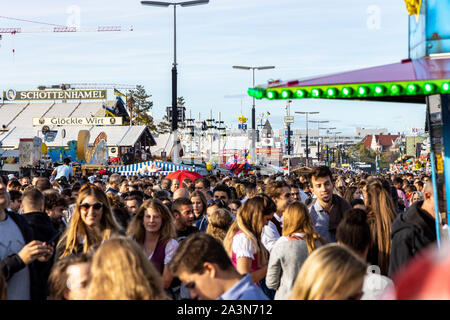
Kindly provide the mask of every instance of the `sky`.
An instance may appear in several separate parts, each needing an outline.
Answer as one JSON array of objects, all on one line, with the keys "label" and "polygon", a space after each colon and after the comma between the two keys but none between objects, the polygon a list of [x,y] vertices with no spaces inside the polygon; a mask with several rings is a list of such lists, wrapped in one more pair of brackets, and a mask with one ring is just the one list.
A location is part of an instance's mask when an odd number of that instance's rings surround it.
[{"label": "sky", "polygon": [[[249,118],[248,123],[250,128],[252,99],[247,94],[247,89],[252,86],[252,71],[232,69],[232,65],[255,66],[275,66],[275,69],[255,71],[255,83],[263,85],[272,79],[291,80],[399,62],[408,57],[408,17],[404,0],[312,0],[211,0],[205,5],[177,8],[177,47],[178,95],[185,98],[187,110],[196,118],[207,119],[212,109],[213,118],[217,119],[220,111],[221,118],[229,128],[237,129],[240,114]],[[111,26],[134,27],[132,32],[25,33],[13,35],[4,35],[0,41],[0,90],[36,90],[38,85],[51,85],[65,83],[111,83],[125,85],[143,85],[154,104],[152,112],[155,119],[162,118],[171,102],[171,71],[174,58],[173,26],[173,8],[146,6],[135,0],[77,0],[42,1],[22,0],[12,1],[0,0],[0,16],[52,24],[95,28],[99,26]],[[290,128],[305,128],[305,116],[294,115],[294,111],[320,111],[318,115],[310,116],[310,120],[328,120],[327,126],[336,128],[344,134],[353,134],[356,127],[373,128],[386,128],[392,133],[409,132],[411,128],[425,127],[425,105],[375,102],[314,100],[292,100],[289,112],[296,117]],[[256,100],[257,124],[261,113],[267,114],[274,130],[283,128],[283,118],[286,114],[285,100]],[[53,28],[48,25],[13,20],[0,17],[0,27]]]}]

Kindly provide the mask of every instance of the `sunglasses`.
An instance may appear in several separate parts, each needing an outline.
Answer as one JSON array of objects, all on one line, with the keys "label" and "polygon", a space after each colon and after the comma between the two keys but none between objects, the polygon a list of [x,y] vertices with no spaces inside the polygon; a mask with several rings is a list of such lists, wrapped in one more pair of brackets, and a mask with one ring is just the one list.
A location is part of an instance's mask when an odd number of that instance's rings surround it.
[{"label": "sunglasses", "polygon": [[217,206],[221,207],[226,207],[226,206],[225,202],[221,199],[210,199],[207,204],[207,206],[219,205]]},{"label": "sunglasses", "polygon": [[89,210],[92,206],[94,210],[98,210],[102,208],[103,208],[103,203],[99,202],[96,203],[91,205],[92,204],[86,203],[80,204],[80,208],[81,208],[87,211],[88,210]]}]

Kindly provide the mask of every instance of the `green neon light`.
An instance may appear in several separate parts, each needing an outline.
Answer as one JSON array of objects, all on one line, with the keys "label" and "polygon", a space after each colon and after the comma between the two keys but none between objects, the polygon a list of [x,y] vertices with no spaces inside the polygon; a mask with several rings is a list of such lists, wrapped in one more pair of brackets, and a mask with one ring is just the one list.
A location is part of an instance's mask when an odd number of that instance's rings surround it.
[{"label": "green neon light", "polygon": [[380,96],[384,95],[386,91],[386,87],[382,85],[377,85],[375,88],[375,95]]},{"label": "green neon light", "polygon": [[287,99],[291,97],[292,93],[290,90],[283,90],[281,93],[281,95],[283,99]]},{"label": "green neon light", "polygon": [[402,86],[400,85],[395,84],[393,85],[392,85],[390,89],[391,95],[399,95],[402,91]]},{"label": "green neon light", "polygon": [[353,93],[353,89],[350,87],[345,87],[342,89],[342,93],[344,97],[350,97]]},{"label": "green neon light", "polygon": [[325,92],[327,92],[327,96],[331,98],[335,98],[338,94],[338,90],[335,88],[330,88]]},{"label": "green neon light", "polygon": [[363,98],[397,96],[426,95],[440,93],[450,93],[450,79],[441,79],[437,80],[404,81],[392,82],[364,83],[358,83],[340,84],[297,87],[282,87],[270,88],[258,87],[248,89],[248,95],[259,99],[263,98],[272,99],[286,99],[295,98],[299,99],[308,98],[324,98],[333,99],[356,98],[354,97]]},{"label": "green neon light", "polygon": [[427,94],[433,93],[436,89],[436,86],[432,83],[426,83],[424,87],[424,92]]},{"label": "green neon light", "polygon": [[300,89],[296,91],[296,97],[299,98],[306,98],[307,96],[307,91],[303,89]]},{"label": "green neon light", "polygon": [[415,84],[409,84],[407,87],[407,92],[409,95],[413,95],[417,93],[419,91],[419,87]]},{"label": "green neon light", "polygon": [[358,96],[362,97],[366,97],[368,94],[370,90],[367,86],[362,86],[358,87]]},{"label": "green neon light", "polygon": [[266,95],[268,99],[276,99],[277,95],[277,92],[275,91],[267,91]]},{"label": "green neon light", "polygon": [[320,89],[317,88],[313,89],[311,93],[312,93],[312,97],[317,98],[321,97],[322,94],[322,90]]}]

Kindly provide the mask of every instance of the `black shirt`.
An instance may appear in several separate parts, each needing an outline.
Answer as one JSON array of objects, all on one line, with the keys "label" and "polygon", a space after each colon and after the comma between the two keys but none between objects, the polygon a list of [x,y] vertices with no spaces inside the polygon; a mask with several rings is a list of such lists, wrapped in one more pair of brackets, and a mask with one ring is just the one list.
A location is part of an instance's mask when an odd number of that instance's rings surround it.
[{"label": "black shirt", "polygon": [[186,230],[182,231],[181,230],[177,230],[177,241],[178,243],[185,239],[185,238],[191,234],[199,231],[196,227],[190,226],[188,226]]}]

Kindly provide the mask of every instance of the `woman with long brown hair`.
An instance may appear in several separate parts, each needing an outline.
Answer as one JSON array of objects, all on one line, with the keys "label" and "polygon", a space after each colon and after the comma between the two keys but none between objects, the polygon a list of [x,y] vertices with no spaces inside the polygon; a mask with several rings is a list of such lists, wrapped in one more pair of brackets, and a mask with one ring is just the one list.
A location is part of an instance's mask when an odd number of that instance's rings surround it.
[{"label": "woman with long brown hair", "polygon": [[61,237],[57,245],[55,257],[57,259],[76,253],[88,253],[99,245],[103,241],[108,239],[112,236],[121,232],[120,228],[113,216],[109,202],[107,197],[103,190],[92,184],[85,184],[80,190],[76,201],[76,205],[70,222],[66,230]]},{"label": "woman with long brown hair", "polygon": [[171,260],[178,246],[178,242],[175,240],[176,236],[175,226],[172,215],[167,207],[159,199],[150,199],[144,202],[131,222],[127,230],[127,235],[134,239],[142,247],[142,251],[149,260],[152,261],[156,268],[161,274],[163,278],[165,288],[169,287],[173,279],[173,276],[168,269],[167,265]]},{"label": "woman with long brown hair", "polygon": [[390,195],[386,189],[383,186],[382,182],[377,179],[369,183],[366,188],[366,196],[364,200],[366,208],[368,221],[371,230],[372,240],[367,259],[372,265],[379,265],[382,275],[388,275],[390,253],[391,249],[391,241],[390,236],[392,223],[396,217],[396,212],[394,204]]},{"label": "woman with long brown hair", "polygon": [[262,194],[254,197],[246,201],[239,210],[236,218],[227,233],[224,240],[224,246],[231,259],[233,264],[238,272],[242,274],[249,273],[256,284],[265,277],[267,271],[268,253],[261,241],[261,235],[263,228],[272,218],[276,210],[276,204],[266,195]]},{"label": "woman with long brown hair", "polygon": [[144,255],[136,242],[128,238],[122,237],[118,237],[109,239],[102,244],[96,252],[93,258],[91,269],[91,279],[88,289],[87,300],[164,300],[168,298],[164,291],[161,276],[153,265],[148,260]]},{"label": "woman with long brown hair", "polygon": [[270,255],[266,279],[266,284],[269,289],[276,290],[275,299],[280,300],[289,298],[299,270],[311,252],[322,245],[326,244],[326,241],[315,231],[307,206],[301,202],[297,201],[290,204],[283,213],[283,222],[282,235],[277,241],[273,247]]},{"label": "woman with long brown hair", "polygon": [[206,213],[207,205],[207,201],[205,196],[203,192],[201,191],[195,191],[190,194],[190,199],[193,205],[193,209],[195,217],[195,226],[200,230],[199,226],[202,219]]}]

